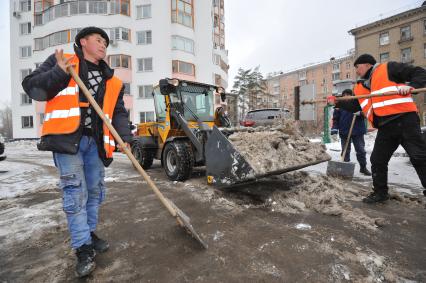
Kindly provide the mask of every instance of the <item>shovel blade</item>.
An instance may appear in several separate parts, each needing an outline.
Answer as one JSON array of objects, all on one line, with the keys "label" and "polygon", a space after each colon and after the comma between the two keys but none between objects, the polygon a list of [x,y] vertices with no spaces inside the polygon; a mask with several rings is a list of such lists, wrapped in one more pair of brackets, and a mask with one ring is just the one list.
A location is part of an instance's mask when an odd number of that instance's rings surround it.
[{"label": "shovel blade", "polygon": [[351,162],[333,161],[329,161],[327,165],[327,169],[326,173],[328,176],[337,177],[345,179],[352,179],[354,175],[355,165],[355,163]]},{"label": "shovel blade", "polygon": [[172,206],[176,213],[177,222],[182,226],[184,227],[187,233],[188,233],[202,245],[204,249],[208,249],[208,246],[204,241],[198,234],[193,227],[190,222],[190,218],[181,210],[176,206],[173,202],[166,198],[166,199],[170,204]]}]

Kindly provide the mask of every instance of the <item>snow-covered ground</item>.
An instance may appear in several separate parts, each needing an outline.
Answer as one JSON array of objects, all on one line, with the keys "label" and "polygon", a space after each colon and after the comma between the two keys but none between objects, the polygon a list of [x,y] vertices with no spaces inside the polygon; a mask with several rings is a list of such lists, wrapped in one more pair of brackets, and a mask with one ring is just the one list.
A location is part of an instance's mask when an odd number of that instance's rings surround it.
[{"label": "snow-covered ground", "polygon": [[[388,182],[390,188],[399,192],[410,194],[421,194],[423,190],[422,186],[414,168],[409,160],[405,151],[401,146],[399,146],[390,161],[388,169]],[[340,160],[341,147],[340,140],[335,135],[332,143],[326,144],[327,150],[333,160]],[[351,156],[351,161],[356,164],[354,179],[355,182],[359,182],[364,184],[372,180],[370,176],[366,176],[360,173],[355,151],[352,144]],[[370,158],[374,145],[376,134],[376,132],[369,132],[365,137],[365,147],[367,154],[367,158],[368,168],[371,169]],[[317,165],[307,168],[308,171],[316,172],[324,174],[326,171],[327,163],[322,163]],[[311,141],[320,142],[320,139],[311,140]]]},{"label": "snow-covered ground", "polygon": [[[41,152],[37,150],[35,141],[20,141],[6,144],[6,153],[8,158],[0,163],[0,220],[0,246],[15,241],[22,241],[29,238],[33,238],[46,229],[60,225],[65,225],[65,218],[62,212],[62,202],[59,193],[57,198],[35,204],[30,203],[24,206],[18,199],[25,198],[28,194],[36,192],[55,192],[58,180],[50,152]],[[404,193],[420,195],[423,189],[418,177],[408,158],[404,156],[404,150],[399,147],[396,157],[392,157],[389,167],[389,182],[391,189]],[[137,175],[136,171],[126,172],[117,172],[112,166],[106,169],[107,182],[120,180],[125,181],[129,178]],[[327,150],[334,160],[339,160],[341,147],[339,141],[327,144]],[[371,184],[371,178],[359,173],[359,165],[357,164],[354,181],[367,185]],[[316,174],[325,174],[327,162],[303,169]],[[368,159],[374,144],[375,133],[369,133],[366,137],[367,160]],[[117,152],[115,158],[117,162],[127,162],[127,157]],[[355,151],[351,150],[351,160],[356,162]]]}]

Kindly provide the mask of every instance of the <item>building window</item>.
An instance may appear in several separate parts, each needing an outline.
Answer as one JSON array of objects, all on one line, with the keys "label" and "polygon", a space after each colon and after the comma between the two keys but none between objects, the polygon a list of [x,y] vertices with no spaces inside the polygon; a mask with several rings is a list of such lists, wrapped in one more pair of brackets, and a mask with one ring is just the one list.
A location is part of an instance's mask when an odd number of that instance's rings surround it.
[{"label": "building window", "polygon": [[44,121],[45,115],[44,113],[39,113],[39,117],[40,125],[43,125]]},{"label": "building window", "polygon": [[148,30],[149,31],[138,31],[137,34],[137,44],[145,45],[148,44],[152,44],[152,31]]},{"label": "building window", "polygon": [[31,34],[31,23],[29,22],[25,23],[21,23],[20,26],[20,35],[26,35]]},{"label": "building window", "polygon": [[340,73],[333,73],[332,75],[332,79],[333,81],[340,80]]},{"label": "building window", "polygon": [[111,9],[111,14],[120,14],[130,16],[130,0],[113,0],[109,1],[112,3],[110,5]]},{"label": "building window", "polygon": [[386,45],[390,44],[389,43],[389,32],[382,32],[384,33],[380,33],[379,38],[379,43],[381,46]]},{"label": "building window", "polygon": [[349,69],[351,68],[351,62],[347,61],[349,62],[346,62],[346,68]]},{"label": "building window", "polygon": [[337,64],[333,64],[332,69],[334,71],[339,71],[340,69],[340,63],[335,63]]},{"label": "building window", "polygon": [[381,53],[380,56],[380,61],[381,63],[386,62],[389,60],[389,52],[385,52],[387,53]]},{"label": "building window", "polygon": [[403,41],[410,40],[411,38],[411,30],[410,26],[405,26],[400,29],[401,33],[401,41]]},{"label": "building window", "polygon": [[411,63],[411,48],[406,48],[401,50],[401,62],[404,63]]},{"label": "building window", "polygon": [[22,128],[33,128],[33,116],[21,116],[21,122]]},{"label": "building window", "polygon": [[31,0],[20,0],[19,3],[19,7],[21,12],[26,12],[31,11]]},{"label": "building window", "polygon": [[141,85],[139,86],[138,87],[138,97],[144,99],[151,98],[153,97],[152,94],[153,89],[152,85]]},{"label": "building window", "polygon": [[130,69],[130,65],[131,57],[127,55],[118,54],[116,55],[110,55],[109,58],[109,64],[111,68],[121,68]]},{"label": "building window", "polygon": [[31,46],[22,46],[24,47],[20,47],[20,57],[23,58],[27,58],[31,57],[32,53],[32,51]]},{"label": "building window", "polygon": [[153,71],[153,59],[151,58],[139,58],[138,60],[137,58],[138,71],[140,72],[144,72]]},{"label": "building window", "polygon": [[30,74],[31,74],[32,70],[31,68],[27,69],[21,69],[20,72],[21,77],[21,81],[23,81],[24,78]]},{"label": "building window", "polygon": [[123,83],[124,89],[123,91],[124,95],[129,95],[131,94],[131,90],[130,83]]},{"label": "building window", "polygon": [[144,5],[136,6],[137,16],[136,18],[139,19],[143,19],[150,18],[152,17],[151,12],[151,6],[150,4],[148,5]]},{"label": "building window", "polygon": [[69,43],[71,37],[69,36],[70,30],[64,30],[66,31],[61,31],[53,33],[41,38],[35,38],[34,41],[35,50],[37,51],[46,49],[47,48],[53,46]]},{"label": "building window", "polygon": [[346,79],[350,79],[350,73],[346,73]]},{"label": "building window", "polygon": [[171,15],[173,24],[174,23],[178,23],[192,28],[193,26],[193,9],[192,0],[171,0],[172,11]]},{"label": "building window", "polygon": [[[107,4],[106,2],[96,1],[89,1],[89,13],[94,14],[106,14],[107,12]],[[65,4],[64,7],[67,7]]]},{"label": "building window", "polygon": [[426,34],[426,20],[424,20],[424,34]]},{"label": "building window", "polygon": [[177,60],[173,60],[172,63],[172,72],[175,73],[181,73],[186,75],[195,76],[195,67],[193,64]]},{"label": "building window", "polygon": [[191,53],[194,53],[194,41],[190,39],[183,37],[175,35],[173,35],[172,38],[172,49],[175,50],[179,50]]},{"label": "building window", "polygon": [[155,118],[154,112],[150,111],[151,112],[139,112],[140,119],[140,123],[148,122],[152,122],[155,121],[154,116]]},{"label": "building window", "polygon": [[32,99],[25,93],[21,93],[21,105],[31,105],[32,103]]}]

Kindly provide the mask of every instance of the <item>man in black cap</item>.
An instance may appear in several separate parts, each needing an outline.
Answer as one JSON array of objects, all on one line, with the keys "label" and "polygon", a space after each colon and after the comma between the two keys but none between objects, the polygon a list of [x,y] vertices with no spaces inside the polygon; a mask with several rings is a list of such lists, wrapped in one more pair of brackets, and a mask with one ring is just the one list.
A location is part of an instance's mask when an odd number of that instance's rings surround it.
[{"label": "man in black cap", "polygon": [[45,118],[43,123],[42,134],[38,149],[52,151],[55,165],[58,169],[60,177],[59,185],[63,195],[63,209],[66,215],[71,239],[71,247],[76,250],[77,261],[76,272],[79,277],[88,276],[95,268],[94,260],[96,252],[105,252],[109,246],[107,242],[99,238],[95,233],[98,221],[98,215],[99,207],[105,197],[105,169],[112,161],[112,156],[115,146],[114,139],[85,97],[69,74],[68,67],[74,67],[85,84],[106,115],[111,120],[114,127],[125,142],[130,142],[132,138],[129,126],[128,114],[124,106],[123,95],[123,83],[114,75],[114,71],[107,64],[104,60],[109,42],[108,36],[103,29],[95,27],[88,27],[83,29],[76,35],[74,48],[75,54],[63,54],[63,50],[57,50],[42,64],[33,72],[24,79],[22,83],[24,89],[31,98],[38,101],[46,101]]},{"label": "man in black cap", "polygon": [[[404,147],[420,179],[422,186],[426,189],[426,145],[421,135],[420,122],[416,105],[411,96],[411,91],[415,88],[421,88],[426,86],[426,70],[422,68],[403,63],[392,62],[377,64],[373,56],[369,54],[363,54],[358,57],[354,63],[357,74],[360,78],[354,89],[355,96],[393,92],[398,94],[366,98],[361,98],[357,100],[341,101],[336,104],[335,97],[327,97],[328,103],[333,104],[340,108],[353,112],[363,111],[364,115],[374,127],[378,129],[377,135],[370,160],[372,165],[373,191],[369,196],[362,200],[367,203],[383,202],[389,199],[387,182],[388,162],[400,144]],[[426,190],[422,191],[426,196]]]}]

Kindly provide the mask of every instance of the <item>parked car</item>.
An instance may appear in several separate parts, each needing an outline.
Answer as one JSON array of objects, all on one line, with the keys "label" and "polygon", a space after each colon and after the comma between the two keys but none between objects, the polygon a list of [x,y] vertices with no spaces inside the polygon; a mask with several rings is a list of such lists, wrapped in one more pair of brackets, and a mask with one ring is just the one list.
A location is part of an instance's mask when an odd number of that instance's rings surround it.
[{"label": "parked car", "polygon": [[266,108],[264,109],[259,109],[248,111],[243,121],[240,122],[240,125],[247,127],[265,126],[269,126],[273,124],[275,119],[290,118],[290,112],[288,109],[278,108]]},{"label": "parked car", "polygon": [[6,155],[4,154],[5,148],[5,141],[3,137],[1,135],[0,138],[0,161],[4,160],[5,158],[6,160]]}]

